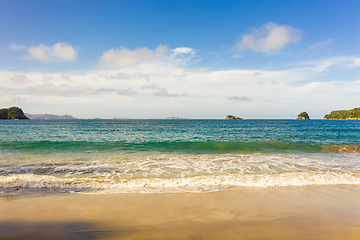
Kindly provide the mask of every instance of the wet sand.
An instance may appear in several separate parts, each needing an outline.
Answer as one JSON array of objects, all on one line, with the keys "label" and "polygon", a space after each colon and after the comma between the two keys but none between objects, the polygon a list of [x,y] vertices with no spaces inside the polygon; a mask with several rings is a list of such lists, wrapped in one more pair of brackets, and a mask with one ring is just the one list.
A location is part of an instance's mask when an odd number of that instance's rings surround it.
[{"label": "wet sand", "polygon": [[360,240],[360,186],[324,186],[317,187],[274,188],[264,189],[247,189],[207,193],[145,194],[57,194],[35,195],[0,195],[0,239],[95,239],[210,239],[269,239],[274,240],[291,239]]}]

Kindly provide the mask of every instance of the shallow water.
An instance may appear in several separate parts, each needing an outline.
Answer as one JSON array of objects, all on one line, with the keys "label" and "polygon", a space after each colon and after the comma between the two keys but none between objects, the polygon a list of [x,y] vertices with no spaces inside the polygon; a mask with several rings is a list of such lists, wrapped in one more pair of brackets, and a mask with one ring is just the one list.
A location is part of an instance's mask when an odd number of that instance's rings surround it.
[{"label": "shallow water", "polygon": [[0,121],[0,193],[57,192],[113,193],[130,192],[190,192],[217,191],[247,187],[262,188],[280,186],[338,185],[360,185],[360,121],[328,121],[316,120],[306,121],[284,120],[252,120],[236,121],[214,120],[56,120],[42,121],[37,120],[25,121]]}]

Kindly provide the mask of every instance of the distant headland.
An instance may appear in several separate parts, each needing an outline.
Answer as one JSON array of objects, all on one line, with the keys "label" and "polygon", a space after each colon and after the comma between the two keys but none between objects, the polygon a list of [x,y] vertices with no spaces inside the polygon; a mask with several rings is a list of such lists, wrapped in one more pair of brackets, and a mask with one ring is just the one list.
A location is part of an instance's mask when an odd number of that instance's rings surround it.
[{"label": "distant headland", "polygon": [[22,110],[23,109],[21,109],[17,107],[12,107],[10,108],[6,108],[0,109],[0,119],[29,119],[29,118],[25,116]]},{"label": "distant headland", "polygon": [[0,109],[0,119],[14,119],[12,120],[23,119],[42,120],[51,120],[70,119],[68,120],[74,119],[78,119],[70,115],[65,115],[45,114],[34,114],[24,113],[22,109],[18,107],[12,107],[10,108],[6,108]]},{"label": "distant headland", "polygon": [[329,114],[325,115],[326,116],[322,119],[325,120],[360,120],[360,108],[353,108],[355,109],[347,110],[339,110],[333,111]]},{"label": "distant headland", "polygon": [[78,119],[70,115],[64,115],[46,114],[31,114],[27,113],[25,114],[29,119],[36,120],[67,120]]}]

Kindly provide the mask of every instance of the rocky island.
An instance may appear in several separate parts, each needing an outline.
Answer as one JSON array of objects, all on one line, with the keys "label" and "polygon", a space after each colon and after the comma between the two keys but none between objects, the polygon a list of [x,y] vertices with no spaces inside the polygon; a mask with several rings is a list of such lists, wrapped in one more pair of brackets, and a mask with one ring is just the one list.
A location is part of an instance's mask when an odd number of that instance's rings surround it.
[{"label": "rocky island", "polygon": [[6,108],[0,109],[0,119],[30,119],[26,117],[21,109],[17,107],[12,107],[10,108]]},{"label": "rocky island", "polygon": [[231,115],[227,115],[225,119],[226,120],[245,120],[242,118]]},{"label": "rocky island", "polygon": [[310,119],[309,115],[305,112],[302,112],[302,114],[301,112],[295,120],[310,120]]},{"label": "rocky island", "polygon": [[340,110],[332,111],[331,113],[324,116],[323,120],[360,120],[360,108],[353,108],[355,109],[347,110]]}]

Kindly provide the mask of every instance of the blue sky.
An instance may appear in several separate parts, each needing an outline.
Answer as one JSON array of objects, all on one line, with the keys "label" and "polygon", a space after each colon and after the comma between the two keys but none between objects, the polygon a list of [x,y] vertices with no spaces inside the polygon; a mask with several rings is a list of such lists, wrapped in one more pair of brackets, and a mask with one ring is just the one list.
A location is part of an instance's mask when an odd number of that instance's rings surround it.
[{"label": "blue sky", "polygon": [[251,1],[94,1],[78,0],[30,1],[2,0],[0,4],[0,99],[1,107],[19,106],[29,113],[71,114],[81,118],[103,117],[162,118],[173,116],[192,118],[222,118],[229,113],[246,118],[295,118],[300,111],[307,111],[312,118],[321,118],[332,110],[360,107],[360,1],[315,0]]}]

